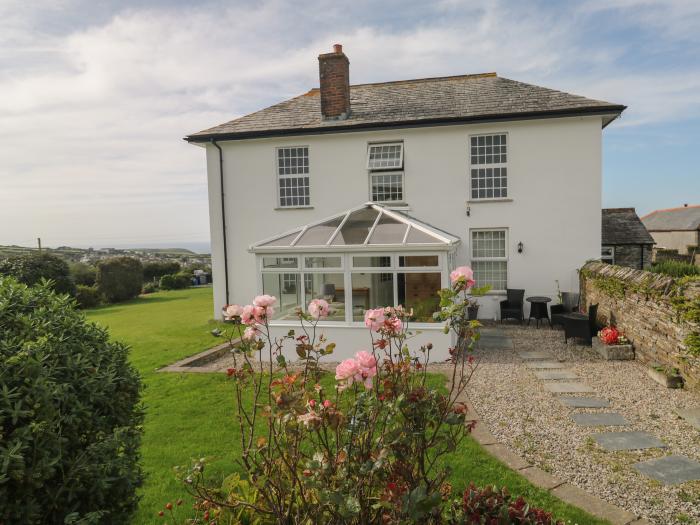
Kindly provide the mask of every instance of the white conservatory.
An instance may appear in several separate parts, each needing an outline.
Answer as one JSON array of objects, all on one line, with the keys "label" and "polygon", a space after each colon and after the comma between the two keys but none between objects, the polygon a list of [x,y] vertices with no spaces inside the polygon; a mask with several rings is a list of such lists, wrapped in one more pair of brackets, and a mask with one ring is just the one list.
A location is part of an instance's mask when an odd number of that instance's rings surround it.
[{"label": "white conservatory", "polygon": [[294,320],[296,307],[305,307],[314,298],[324,298],[331,304],[332,313],[325,322],[351,327],[362,323],[366,309],[399,304],[414,311],[413,324],[433,323],[432,313],[438,309],[438,289],[448,286],[449,271],[454,267],[455,251],[460,242],[459,238],[402,213],[374,203],[367,203],[337,215],[320,220],[253,244],[249,250],[256,255],[259,280],[258,288],[261,292],[276,296],[279,300],[274,323],[282,326]]}]

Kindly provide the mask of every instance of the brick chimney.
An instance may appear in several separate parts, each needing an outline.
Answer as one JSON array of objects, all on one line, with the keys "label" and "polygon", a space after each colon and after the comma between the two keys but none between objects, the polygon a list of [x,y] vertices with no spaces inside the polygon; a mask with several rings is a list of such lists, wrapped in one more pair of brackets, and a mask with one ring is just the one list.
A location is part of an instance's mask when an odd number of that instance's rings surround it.
[{"label": "brick chimney", "polygon": [[341,44],[334,44],[332,53],[322,54],[318,56],[319,64],[321,107],[321,112],[324,120],[339,120],[346,119],[350,113],[349,63],[347,56],[343,53]]}]

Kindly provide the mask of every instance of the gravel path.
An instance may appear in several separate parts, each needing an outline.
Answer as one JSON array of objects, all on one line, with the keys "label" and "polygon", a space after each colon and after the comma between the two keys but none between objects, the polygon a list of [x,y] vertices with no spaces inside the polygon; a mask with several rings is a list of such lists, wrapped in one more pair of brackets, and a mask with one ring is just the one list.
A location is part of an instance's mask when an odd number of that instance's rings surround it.
[{"label": "gravel path", "polygon": [[[564,345],[562,331],[503,325],[503,332],[513,339],[515,349],[487,349],[475,351],[480,365],[468,388],[469,396],[478,413],[494,435],[533,464],[552,474],[608,501],[640,515],[657,524],[675,524],[700,523],[700,481],[673,486],[664,486],[638,473],[632,466],[636,462],[672,454],[681,454],[700,461],[700,432],[675,415],[676,408],[692,408],[700,406],[700,396],[686,391],[663,388],[647,376],[645,366],[633,361],[603,362],[592,349],[574,344]],[[592,394],[566,394],[567,396],[600,397],[610,400],[610,407],[602,409],[571,409],[557,400],[557,395],[544,390],[545,381],[539,380],[518,355],[517,351],[543,351],[549,353],[578,375],[581,381],[595,389]],[[669,448],[638,451],[606,452],[589,437],[597,431],[647,431],[662,440]],[[631,423],[625,427],[580,427],[571,420],[570,414],[587,412],[618,412]]]}]

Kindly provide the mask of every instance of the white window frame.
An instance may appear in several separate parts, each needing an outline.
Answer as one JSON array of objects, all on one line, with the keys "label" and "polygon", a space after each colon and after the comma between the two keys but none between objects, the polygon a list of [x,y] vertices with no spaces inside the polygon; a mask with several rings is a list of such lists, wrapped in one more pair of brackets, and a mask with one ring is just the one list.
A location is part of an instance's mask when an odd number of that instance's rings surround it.
[{"label": "white window frame", "polygon": [[[366,168],[368,171],[368,192],[370,201],[385,204],[401,204],[406,202],[406,183],[404,163],[404,144],[402,140],[396,140],[392,141],[370,142],[367,146]],[[373,184],[376,177],[390,176],[400,176],[401,199],[390,199],[374,200]],[[370,155],[373,148],[379,148],[384,146],[400,146],[400,152],[398,165],[381,167],[374,167],[370,165]]]},{"label": "white window frame", "polygon": [[[400,171],[370,170],[369,175],[369,198],[370,202],[385,204],[391,204],[404,203],[406,200],[406,188],[404,171]],[[401,192],[401,199],[387,199],[375,200],[374,197],[373,185],[375,177],[394,176],[396,175],[400,176]]]},{"label": "white window frame", "polygon": [[[509,233],[508,228],[477,228],[469,230],[469,246],[470,264],[473,266],[474,261],[502,261],[506,263],[506,288],[508,287],[509,275]],[[477,232],[486,232],[488,231],[493,231],[504,232],[504,256],[500,257],[475,257],[474,252],[475,242],[474,244],[473,234]],[[500,293],[505,292],[507,289],[494,289],[489,292]],[[477,283],[477,286],[483,286],[483,283]]]},{"label": "white window frame", "polygon": [[[615,246],[611,245],[603,245],[601,248],[601,256],[600,258],[601,262],[606,262],[610,261],[609,264],[615,265]],[[610,249],[610,254],[606,256],[605,251]]]},{"label": "white window frame", "polygon": [[[372,142],[368,143],[366,168],[370,171],[403,171],[404,167],[404,145],[403,141],[383,141],[381,142]],[[370,156],[373,148],[380,148],[387,146],[400,146],[399,165],[379,167],[370,166]]]},{"label": "white window frame", "polygon": [[[331,252],[321,254],[317,252],[267,253],[257,255],[258,281],[258,293],[263,293],[263,275],[267,273],[278,274],[292,274],[299,275],[300,288],[299,293],[302,308],[306,308],[307,304],[306,275],[314,273],[335,273],[344,275],[344,290],[352,290],[351,277],[353,273],[368,273],[393,274],[393,295],[394,305],[398,300],[398,273],[441,273],[441,287],[448,287],[448,260],[453,252],[436,250],[424,251],[409,250],[404,251],[389,252],[375,251]],[[399,256],[417,256],[431,255],[439,257],[437,266],[413,267],[399,267]],[[384,267],[352,267],[352,256],[390,256],[390,266]],[[341,268],[305,268],[305,257],[322,257],[325,256],[341,256]],[[297,257],[299,262],[298,268],[263,268],[262,257]],[[353,321],[352,294],[345,293],[345,321],[324,321],[324,323],[347,326],[364,327],[363,321]],[[441,328],[440,323],[419,323],[415,322],[411,325],[425,328]],[[275,320],[270,323],[275,325],[288,325],[291,321]]]},{"label": "white window frame", "polygon": [[[312,207],[311,163],[311,149],[309,145],[287,145],[285,146],[277,146],[274,150],[274,163],[277,185],[276,183],[275,209],[287,209],[308,208]],[[307,174],[281,174],[279,164],[279,151],[289,149],[297,149],[300,148],[305,148],[307,152],[308,166]],[[281,186],[281,179],[301,178],[306,176],[308,188],[308,204],[297,204],[287,205],[282,203]]]},{"label": "white window frame", "polygon": [[[468,137],[467,153],[468,157],[468,201],[507,201],[512,200],[510,190],[509,182],[511,175],[511,171],[509,165],[509,159],[511,158],[510,147],[511,143],[509,133],[504,131],[499,132],[470,134]],[[492,197],[478,197],[478,187],[476,198],[473,193],[475,188],[473,188],[472,173],[472,169],[486,169],[489,168],[506,168],[506,196]],[[506,136],[506,163],[472,164],[472,160],[471,143],[473,138],[485,137],[489,136]]]}]

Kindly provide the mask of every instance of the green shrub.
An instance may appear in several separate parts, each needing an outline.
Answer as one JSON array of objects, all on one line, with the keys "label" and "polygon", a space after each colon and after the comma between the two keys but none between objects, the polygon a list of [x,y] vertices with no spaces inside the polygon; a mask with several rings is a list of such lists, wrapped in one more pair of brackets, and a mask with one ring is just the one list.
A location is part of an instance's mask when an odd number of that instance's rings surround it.
[{"label": "green shrub", "polygon": [[159,290],[159,285],[154,282],[146,282],[143,287],[142,290],[142,294],[148,294],[156,292]]},{"label": "green shrub", "polygon": [[79,285],[76,286],[76,291],[75,298],[77,303],[80,308],[89,308],[97,306],[102,303],[103,299],[102,293],[94,286]]},{"label": "green shrub", "polygon": [[700,267],[697,266],[691,263],[672,260],[666,260],[653,264],[650,272],[668,275],[674,277],[682,277],[687,276],[700,275]]},{"label": "green shrub", "polygon": [[143,268],[141,262],[135,258],[127,257],[117,257],[98,262],[97,271],[96,283],[99,290],[105,297],[108,302],[118,302],[130,299],[139,295],[141,291],[143,282]]},{"label": "green shrub", "polygon": [[72,298],[55,294],[46,284],[28,287],[11,278],[0,278],[0,524],[126,524],[137,505],[136,489],[142,484],[143,477],[138,456],[143,416],[139,403],[141,383],[136,371],[127,361],[127,346],[110,341],[106,331],[89,322],[72,307]]},{"label": "green shrub", "polygon": [[176,274],[180,272],[181,268],[180,264],[174,261],[172,262],[148,262],[143,265],[143,275],[145,281],[156,281],[165,275]]},{"label": "green shrub", "polygon": [[70,275],[69,267],[66,261],[56,256],[45,253],[31,253],[33,254],[13,256],[0,260],[0,275],[8,275],[29,286],[37,284],[44,278],[52,281],[52,288],[59,293],[75,294],[75,285]]},{"label": "green shrub", "polygon": [[190,275],[186,274],[178,273],[179,274],[165,275],[161,277],[159,285],[161,289],[166,290],[183,289],[189,287],[192,283],[192,279]]},{"label": "green shrub", "polygon": [[95,284],[96,276],[96,269],[94,266],[79,262],[70,264],[70,274],[75,284],[78,285],[92,286]]}]

